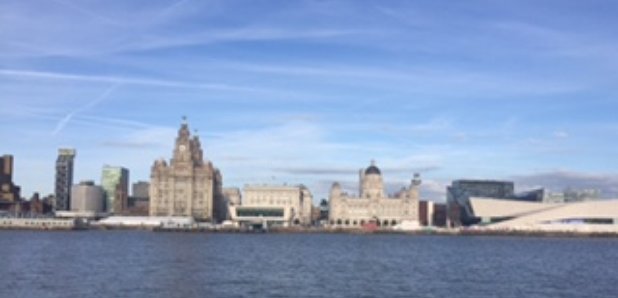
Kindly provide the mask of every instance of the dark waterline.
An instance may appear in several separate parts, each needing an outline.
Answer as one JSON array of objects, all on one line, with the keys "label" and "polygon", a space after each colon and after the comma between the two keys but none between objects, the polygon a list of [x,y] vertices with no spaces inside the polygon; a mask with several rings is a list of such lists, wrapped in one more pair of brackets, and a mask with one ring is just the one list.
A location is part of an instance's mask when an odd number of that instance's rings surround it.
[{"label": "dark waterline", "polygon": [[543,238],[529,237],[461,237],[393,235],[303,234],[226,234],[158,233],[142,231],[34,232],[26,231],[0,231],[0,248],[4,254],[0,271],[0,297],[618,297],[618,239]]}]

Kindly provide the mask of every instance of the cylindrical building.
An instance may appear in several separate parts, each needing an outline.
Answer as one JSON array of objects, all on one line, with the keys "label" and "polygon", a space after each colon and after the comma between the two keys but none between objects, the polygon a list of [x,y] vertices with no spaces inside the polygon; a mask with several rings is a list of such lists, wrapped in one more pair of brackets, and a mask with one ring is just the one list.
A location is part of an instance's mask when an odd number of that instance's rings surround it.
[{"label": "cylindrical building", "polygon": [[80,212],[104,212],[104,194],[103,190],[100,186],[94,185],[94,182],[90,181],[84,181],[79,184],[72,187],[71,194],[71,211]]}]

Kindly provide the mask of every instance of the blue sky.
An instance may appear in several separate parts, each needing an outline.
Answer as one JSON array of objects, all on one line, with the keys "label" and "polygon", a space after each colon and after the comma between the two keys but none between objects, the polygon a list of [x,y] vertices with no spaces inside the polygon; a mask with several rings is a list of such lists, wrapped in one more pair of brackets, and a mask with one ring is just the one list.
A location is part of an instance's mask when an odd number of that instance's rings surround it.
[{"label": "blue sky", "polygon": [[182,115],[187,115],[191,128],[199,131],[207,158],[222,170],[225,186],[242,186],[247,183],[305,183],[318,199],[324,197],[333,180],[355,190],[358,170],[375,158],[392,190],[407,184],[416,170],[424,179],[422,196],[442,201],[445,187],[454,178],[515,179],[520,189],[543,186],[557,191],[569,186],[601,188],[607,197],[618,193],[618,162],[616,158],[618,93],[618,4],[614,1],[110,1],[1,1],[0,10],[0,152],[16,156],[15,179],[28,197],[34,190],[46,194],[53,191],[54,163],[58,147],[77,148],[76,180],[99,179],[103,164],[129,167],[132,181],[148,180],[151,163],[159,157],[170,158],[175,135]]}]

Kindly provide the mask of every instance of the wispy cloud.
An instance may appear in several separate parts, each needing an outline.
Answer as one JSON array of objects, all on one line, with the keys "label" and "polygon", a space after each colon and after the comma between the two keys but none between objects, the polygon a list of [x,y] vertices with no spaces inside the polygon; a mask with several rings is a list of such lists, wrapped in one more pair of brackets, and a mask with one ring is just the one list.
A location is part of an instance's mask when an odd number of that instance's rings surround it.
[{"label": "wispy cloud", "polygon": [[[340,175],[345,174],[352,175],[357,174],[360,168],[355,168],[349,167],[345,168],[341,167],[328,167],[296,167],[280,168],[276,168],[273,170],[280,172],[293,175],[305,175],[309,176],[316,175]],[[424,173],[441,169],[437,166],[433,166],[431,167],[382,167],[380,168],[383,173],[390,174],[407,174],[412,175],[412,173],[420,172],[424,172]]]},{"label": "wispy cloud", "polygon": [[44,79],[80,81],[121,84],[130,84],[150,86],[180,88],[203,89],[226,90],[259,91],[261,90],[258,88],[233,86],[222,84],[196,83],[168,80],[162,80],[145,78],[141,78],[117,76],[101,76],[95,75],[73,74],[53,72],[23,70],[7,69],[0,69],[0,75],[14,77],[18,77]]},{"label": "wispy cloud", "polygon": [[123,136],[110,138],[99,143],[100,146],[105,147],[121,149],[154,149],[158,150],[163,149],[169,149],[171,152],[171,142],[174,138],[176,133],[175,129],[167,127],[162,127],[152,125],[154,126],[149,126],[138,128]]},{"label": "wispy cloud", "polygon": [[554,132],[554,137],[560,139],[565,139],[569,137],[569,133],[565,131],[558,131]]},{"label": "wispy cloud", "polygon": [[110,96],[114,90],[120,86],[120,84],[116,83],[109,87],[105,90],[97,97],[93,100],[84,105],[69,113],[61,119],[60,119],[52,133],[54,136],[64,129],[64,128],[75,115],[82,112],[86,111],[91,108],[95,106]]}]

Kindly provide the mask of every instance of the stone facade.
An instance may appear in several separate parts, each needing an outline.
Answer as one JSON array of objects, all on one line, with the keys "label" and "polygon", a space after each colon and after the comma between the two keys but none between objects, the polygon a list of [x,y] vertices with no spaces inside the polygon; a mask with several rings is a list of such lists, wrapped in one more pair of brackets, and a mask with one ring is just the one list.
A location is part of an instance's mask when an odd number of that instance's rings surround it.
[{"label": "stone facade", "polygon": [[93,181],[83,181],[77,185],[73,185],[71,193],[71,211],[80,212],[90,212],[99,213],[105,211],[105,194],[104,190],[101,186],[95,185]]},{"label": "stone facade", "polygon": [[292,225],[310,225],[312,212],[312,193],[303,185],[295,186],[259,185],[249,185],[244,187],[241,207],[268,208],[281,208],[288,211],[286,220]]},{"label": "stone facade", "polygon": [[200,141],[197,136],[191,137],[188,126],[185,120],[179,129],[172,158],[169,163],[162,159],[155,161],[151,171],[149,216],[190,216],[199,221],[219,221],[216,208],[222,204],[217,201],[223,199],[221,184],[222,179],[219,170],[215,168],[211,162],[204,160]]},{"label": "stone facade", "polygon": [[418,174],[415,174],[409,187],[404,188],[393,197],[387,196],[385,191],[384,184],[381,172],[373,162],[368,168],[359,170],[359,176],[360,180],[358,197],[349,195],[343,192],[339,183],[334,183],[330,191],[329,214],[329,224],[334,227],[353,228],[357,228],[367,224],[374,223],[379,226],[383,227],[396,225],[405,222],[418,223],[419,217],[419,188],[421,181]]}]

